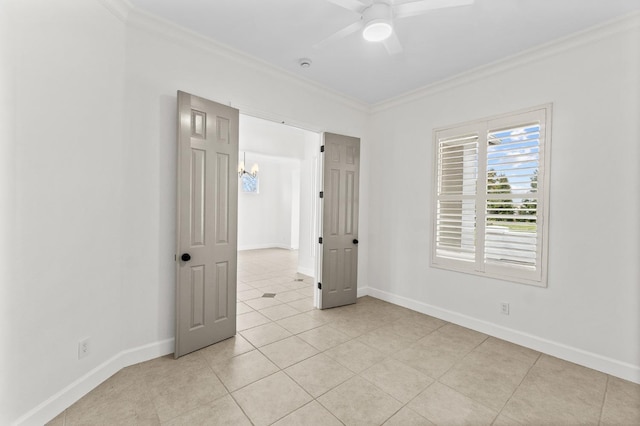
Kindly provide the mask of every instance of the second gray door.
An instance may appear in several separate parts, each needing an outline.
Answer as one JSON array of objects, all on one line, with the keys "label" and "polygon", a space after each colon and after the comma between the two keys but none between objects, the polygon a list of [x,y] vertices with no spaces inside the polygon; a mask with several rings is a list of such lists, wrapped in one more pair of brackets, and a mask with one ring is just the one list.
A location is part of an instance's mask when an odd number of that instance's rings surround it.
[{"label": "second gray door", "polygon": [[358,238],[359,176],[360,152],[360,140],[357,138],[329,133],[324,133],[323,208],[322,238],[321,307],[323,309],[356,303],[357,295]]}]

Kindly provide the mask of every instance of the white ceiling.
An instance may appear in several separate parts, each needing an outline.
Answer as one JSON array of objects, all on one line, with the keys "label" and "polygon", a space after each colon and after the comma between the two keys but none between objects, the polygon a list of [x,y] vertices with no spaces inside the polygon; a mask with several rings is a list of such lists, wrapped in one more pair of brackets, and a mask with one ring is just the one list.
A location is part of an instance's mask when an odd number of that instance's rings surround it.
[{"label": "white ceiling", "polygon": [[[312,46],[360,18],[357,14],[325,0],[130,0],[134,6],[303,77],[348,96],[369,103],[376,103],[449,77],[640,9],[640,0],[475,0],[474,5],[435,10],[426,14],[395,20],[395,30],[404,48],[402,53],[390,56],[382,45],[365,41],[358,32],[319,50]],[[305,70],[297,63],[302,57],[312,58],[312,66]],[[395,3],[404,3],[408,0],[395,0]]]}]

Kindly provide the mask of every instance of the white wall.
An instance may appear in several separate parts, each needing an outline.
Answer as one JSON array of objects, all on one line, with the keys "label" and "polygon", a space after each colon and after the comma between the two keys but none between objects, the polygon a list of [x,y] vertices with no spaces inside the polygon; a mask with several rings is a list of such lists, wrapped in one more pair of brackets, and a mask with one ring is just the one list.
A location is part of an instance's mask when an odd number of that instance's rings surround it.
[{"label": "white wall", "polygon": [[[11,140],[14,183],[13,214],[10,255],[1,260],[12,265],[13,277],[5,283],[1,310],[8,320],[0,325],[7,336],[2,340],[8,368],[0,381],[7,394],[0,403],[0,424],[5,424],[30,410],[122,349],[121,312],[122,286],[122,258],[121,205],[124,173],[122,116],[124,101],[124,25],[96,2],[70,1],[39,1],[13,2],[11,38],[14,47],[13,110],[14,129]],[[91,337],[91,357],[78,361],[76,344],[83,337]]]},{"label": "white wall", "polygon": [[244,166],[249,169],[254,163],[258,163],[260,167],[259,177],[259,194],[243,192],[240,187],[238,198],[238,250],[245,250],[275,247],[287,249],[293,249],[298,247],[292,246],[292,229],[294,218],[294,206],[299,213],[299,194],[293,193],[297,189],[299,193],[300,167],[300,160],[269,156],[246,151],[247,164]]},{"label": "white wall", "polygon": [[305,156],[305,147],[309,133],[314,134],[313,132],[288,125],[244,114],[240,114],[240,125],[241,133],[239,137],[239,147],[240,151],[251,151],[262,154],[279,157],[298,159],[303,159]]},{"label": "white wall", "polygon": [[[9,324],[10,319],[8,309],[4,309],[4,305],[9,299],[9,285],[13,281],[10,269],[13,265],[8,260],[12,260],[11,253],[12,231],[14,227],[14,216],[12,207],[15,203],[14,168],[14,159],[15,121],[16,117],[15,104],[15,45],[11,42],[15,28],[10,9],[12,5],[5,2],[0,2],[0,118],[0,172],[0,258],[6,261],[0,261],[0,342],[8,342],[10,330],[1,324]],[[11,369],[8,350],[0,350],[0,414],[8,408],[3,401],[8,401],[11,390],[2,378],[8,377]],[[0,424],[4,417],[0,416]]]},{"label": "white wall", "polygon": [[[247,58],[157,22],[116,1],[58,0],[3,1],[0,14],[3,37],[11,31],[12,46],[0,49],[2,59],[16,52],[15,73],[2,62],[2,93],[15,91],[15,96],[3,97],[1,110],[16,118],[13,126],[1,127],[2,137],[10,135],[12,147],[2,148],[3,157],[8,152],[15,171],[15,188],[2,187],[2,201],[15,193],[14,224],[3,216],[3,227],[13,227],[7,243],[13,255],[2,259],[15,272],[9,285],[4,282],[0,313],[11,321],[0,324],[4,353],[1,383],[0,424],[43,424],[104,379],[126,365],[172,351],[174,325],[175,178],[176,144],[176,90],[183,90],[252,112],[321,130],[361,136],[366,122],[365,107]],[[77,360],[77,341],[91,336],[91,354],[83,360]]]},{"label": "white wall", "polygon": [[295,250],[299,250],[300,228],[300,212],[301,208],[300,204],[301,192],[301,187],[300,183],[301,173],[300,164],[298,161],[297,165],[297,169],[293,169],[289,171],[289,177],[292,183],[291,197],[292,195],[290,210],[291,217],[290,230],[290,247]]},{"label": "white wall", "polygon": [[[640,205],[640,158],[639,17],[629,19],[471,73],[374,108],[369,132],[371,196],[367,209],[369,220],[368,268],[370,294],[587,365],[640,382],[640,226],[637,218]],[[550,193],[548,288],[539,288],[428,267],[432,236],[433,166],[432,132],[434,128],[538,105],[553,101],[553,116]],[[499,314],[499,302],[510,302],[510,316]]]}]

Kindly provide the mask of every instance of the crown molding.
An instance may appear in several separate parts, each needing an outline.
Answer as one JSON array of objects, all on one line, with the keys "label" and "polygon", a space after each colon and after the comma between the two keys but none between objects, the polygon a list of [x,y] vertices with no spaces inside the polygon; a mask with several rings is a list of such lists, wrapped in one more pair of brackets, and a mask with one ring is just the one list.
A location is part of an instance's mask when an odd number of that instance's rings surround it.
[{"label": "crown molding", "polygon": [[505,58],[472,69],[443,80],[434,83],[405,93],[396,97],[371,105],[370,112],[374,114],[405,104],[419,100],[447,90],[473,82],[537,61],[586,45],[623,33],[640,29],[640,10],[552,41],[523,51]]},{"label": "crown molding", "polygon": [[119,19],[126,23],[129,13],[134,7],[128,0],[97,0],[115,16]]},{"label": "crown molding", "polygon": [[[259,58],[252,56],[212,39],[199,34],[135,7],[129,0],[97,0],[102,4],[115,16],[130,26],[159,36],[171,41],[181,43],[186,46],[199,48],[208,52],[223,56],[235,62],[269,75],[279,78],[285,78],[301,87],[336,101],[345,106],[367,114],[374,114],[479,80],[537,61],[625,32],[640,28],[640,10],[598,25],[523,51],[502,59],[495,61],[377,103],[371,104],[345,95],[332,89],[273,65]],[[265,112],[253,111],[248,115],[263,116]],[[311,130],[307,124],[299,123],[299,127]],[[270,118],[274,121],[279,121],[280,117]]]},{"label": "crown molding", "polygon": [[209,38],[150,13],[136,7],[129,0],[98,0],[115,16],[120,19],[128,26],[157,35],[169,41],[181,43],[185,46],[200,49],[223,57],[264,74],[279,78],[284,78],[300,86],[300,87],[336,101],[345,106],[368,114],[370,105],[363,101],[349,97],[332,89],[273,65],[259,58],[252,56],[213,39]]}]

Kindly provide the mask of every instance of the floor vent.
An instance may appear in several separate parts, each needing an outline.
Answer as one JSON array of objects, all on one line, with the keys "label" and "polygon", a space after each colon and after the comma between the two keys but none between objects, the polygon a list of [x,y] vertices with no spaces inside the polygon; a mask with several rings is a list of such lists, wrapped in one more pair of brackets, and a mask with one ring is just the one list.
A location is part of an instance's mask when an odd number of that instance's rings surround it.
[{"label": "floor vent", "polygon": [[265,298],[273,298],[277,295],[274,293],[264,293],[262,297]]},{"label": "floor vent", "polygon": [[302,282],[305,280],[302,278],[297,278],[295,279],[294,280],[294,281],[298,282]]}]

